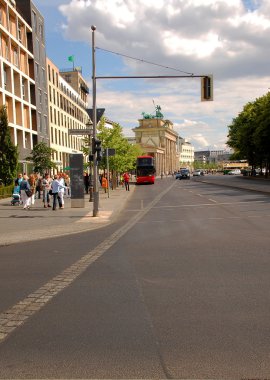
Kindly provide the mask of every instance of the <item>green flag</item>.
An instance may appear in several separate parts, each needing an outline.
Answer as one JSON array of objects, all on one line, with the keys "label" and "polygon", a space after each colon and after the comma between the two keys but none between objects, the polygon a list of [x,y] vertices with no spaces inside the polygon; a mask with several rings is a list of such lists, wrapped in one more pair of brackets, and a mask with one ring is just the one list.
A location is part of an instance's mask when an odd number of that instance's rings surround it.
[{"label": "green flag", "polygon": [[72,55],[68,57],[68,61],[73,62],[74,62],[74,55]]}]

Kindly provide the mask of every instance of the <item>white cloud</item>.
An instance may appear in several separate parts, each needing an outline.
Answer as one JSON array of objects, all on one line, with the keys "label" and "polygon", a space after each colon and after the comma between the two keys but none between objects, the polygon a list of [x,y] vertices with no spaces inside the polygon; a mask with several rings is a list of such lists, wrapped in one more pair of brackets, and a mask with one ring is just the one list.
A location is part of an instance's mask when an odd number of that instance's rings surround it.
[{"label": "white cloud", "polygon": [[[109,118],[119,122],[127,131],[136,125],[142,111],[153,112],[152,98],[161,105],[163,114],[175,124],[175,128],[182,137],[189,138],[195,147],[218,146],[225,146],[227,135],[227,126],[236,115],[241,111],[244,104],[266,93],[270,84],[269,61],[270,4],[269,0],[245,2],[238,0],[150,0],[146,2],[142,0],[72,0],[63,2],[59,9],[66,20],[63,30],[67,39],[80,42],[91,42],[90,25],[96,25],[96,45],[102,48],[195,74],[214,74],[214,102],[200,103],[200,80],[197,78],[139,82],[126,82],[125,88],[119,89],[119,83],[98,82],[98,98],[99,106],[105,107]],[[103,60],[98,69],[104,74],[117,71],[119,76],[124,72],[128,75],[154,75],[165,74],[176,75],[181,73],[124,58],[122,67],[117,60],[117,66],[112,66],[110,62],[114,55],[97,52],[98,60],[102,54]]]}]

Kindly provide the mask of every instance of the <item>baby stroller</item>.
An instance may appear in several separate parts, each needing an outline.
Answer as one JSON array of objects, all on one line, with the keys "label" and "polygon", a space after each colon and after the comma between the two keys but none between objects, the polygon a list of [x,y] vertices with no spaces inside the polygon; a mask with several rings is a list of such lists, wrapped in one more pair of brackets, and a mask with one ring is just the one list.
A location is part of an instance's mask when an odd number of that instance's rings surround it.
[{"label": "baby stroller", "polygon": [[17,205],[21,205],[22,203],[20,193],[20,186],[15,186],[13,190],[12,198],[11,202],[11,206],[12,204],[13,206],[17,204]]}]

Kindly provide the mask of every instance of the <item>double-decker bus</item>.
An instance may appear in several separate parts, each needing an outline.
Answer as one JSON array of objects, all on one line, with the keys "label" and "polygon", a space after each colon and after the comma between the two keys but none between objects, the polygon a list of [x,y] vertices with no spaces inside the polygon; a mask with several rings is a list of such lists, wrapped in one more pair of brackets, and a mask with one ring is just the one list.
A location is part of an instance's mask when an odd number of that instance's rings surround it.
[{"label": "double-decker bus", "polygon": [[137,184],[142,184],[147,183],[154,184],[155,180],[155,173],[154,158],[151,156],[139,156],[138,158],[137,156],[136,169],[136,180]]}]

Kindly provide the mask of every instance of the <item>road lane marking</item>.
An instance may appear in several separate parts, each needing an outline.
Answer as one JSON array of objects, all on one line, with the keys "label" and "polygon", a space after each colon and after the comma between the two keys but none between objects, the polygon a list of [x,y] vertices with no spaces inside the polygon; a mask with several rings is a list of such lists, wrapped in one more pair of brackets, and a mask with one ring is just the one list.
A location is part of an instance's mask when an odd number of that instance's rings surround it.
[{"label": "road lane marking", "polygon": [[70,285],[93,263],[99,258],[123,236],[150,211],[160,200],[175,184],[174,183],[159,194],[142,210],[141,210],[135,215],[122,227],[117,230],[97,246],[69,267],[64,270],[44,285],[10,308],[0,314],[0,345],[13,332],[19,327],[23,325],[30,317],[39,311],[58,294]]},{"label": "road lane marking", "polygon": [[219,202],[212,203],[186,204],[168,206],[164,206],[152,207],[155,208],[173,208],[190,207],[195,207],[208,206],[212,206],[227,205],[232,206],[240,204],[246,204],[265,203],[270,205],[269,201],[241,201],[237,202],[223,202],[217,203]]},{"label": "road lane marking", "polygon": [[[247,218],[258,218],[262,219],[268,217],[270,217],[270,214],[266,215],[246,215],[242,217],[235,216],[221,217],[212,217],[204,218],[206,217],[196,219],[197,221],[218,220],[239,219],[245,220]],[[158,223],[168,223],[168,220],[166,219],[162,220],[154,221],[149,222],[148,220],[146,221],[140,221],[137,223],[141,224]],[[186,224],[186,220],[184,219],[170,219],[170,222],[174,223],[177,222],[185,222]]]}]

